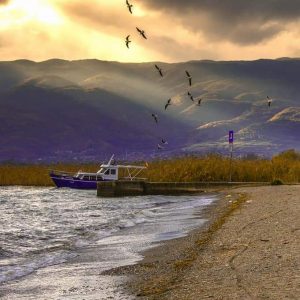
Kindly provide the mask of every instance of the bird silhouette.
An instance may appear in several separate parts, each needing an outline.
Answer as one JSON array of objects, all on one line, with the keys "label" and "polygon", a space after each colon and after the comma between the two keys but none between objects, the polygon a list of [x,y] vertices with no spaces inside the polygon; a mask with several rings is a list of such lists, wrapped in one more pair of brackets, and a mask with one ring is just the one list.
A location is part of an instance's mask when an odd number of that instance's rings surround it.
[{"label": "bird silhouette", "polygon": [[144,39],[148,39],[147,38],[145,34],[145,31],[140,29],[137,27],[136,28],[137,30]]},{"label": "bird silhouette", "polygon": [[164,139],[161,139],[162,144],[166,144],[165,145],[169,143]]},{"label": "bird silhouette", "polygon": [[129,39],[130,35],[129,34],[126,38],[125,42],[128,49],[129,49],[129,43],[131,43],[131,41]]},{"label": "bird silhouette", "polygon": [[163,77],[162,69],[157,65],[155,63],[155,67],[158,71],[161,77]]},{"label": "bird silhouette", "polygon": [[187,93],[191,100],[194,102],[194,98],[190,92],[188,90],[188,93]]},{"label": "bird silhouette", "polygon": [[188,71],[185,71],[187,76],[189,80],[189,84],[191,87],[192,83],[192,77]]},{"label": "bird silhouette", "polygon": [[158,123],[158,118],[157,114],[152,113],[152,117],[153,117],[156,123]]},{"label": "bird silhouette", "polygon": [[168,99],[167,103],[165,105],[165,111],[170,104],[171,106],[171,99]]},{"label": "bird silhouette", "polygon": [[267,97],[268,107],[271,107],[272,100],[268,95]]},{"label": "bird silhouette", "polygon": [[198,101],[197,105],[200,106],[201,104],[202,99],[200,98]]},{"label": "bird silhouette", "polygon": [[128,2],[130,1],[126,0],[126,3],[129,11],[132,15],[132,9],[133,5]]}]

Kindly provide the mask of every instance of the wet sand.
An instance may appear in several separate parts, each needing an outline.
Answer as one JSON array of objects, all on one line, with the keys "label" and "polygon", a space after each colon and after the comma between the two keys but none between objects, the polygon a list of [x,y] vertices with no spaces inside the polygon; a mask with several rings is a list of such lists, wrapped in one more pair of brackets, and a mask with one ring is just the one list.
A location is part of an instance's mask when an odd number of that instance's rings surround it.
[{"label": "wet sand", "polygon": [[139,264],[110,271],[106,274],[120,274],[130,276],[126,288],[139,299],[299,299],[300,295],[300,185],[283,186],[247,187],[242,188],[222,190],[222,199],[206,210],[207,217],[211,220],[202,228],[192,232],[186,237],[170,241],[144,253],[145,258]]}]

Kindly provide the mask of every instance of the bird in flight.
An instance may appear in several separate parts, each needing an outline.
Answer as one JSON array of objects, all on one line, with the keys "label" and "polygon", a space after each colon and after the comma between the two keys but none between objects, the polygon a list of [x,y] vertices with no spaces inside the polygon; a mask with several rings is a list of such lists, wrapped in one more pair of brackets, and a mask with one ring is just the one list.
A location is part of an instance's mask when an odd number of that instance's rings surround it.
[{"label": "bird in flight", "polygon": [[157,114],[152,113],[152,117],[153,117],[156,123],[158,123],[158,118]]},{"label": "bird in flight", "polygon": [[145,34],[145,31],[140,29],[137,27],[136,28],[137,30],[144,39],[148,39],[147,38]]},{"label": "bird in flight", "polygon": [[155,67],[158,71],[161,77],[163,77],[162,69],[157,65],[155,63]]},{"label": "bird in flight", "polygon": [[187,93],[191,100],[194,102],[194,98],[190,92],[188,90],[188,93]]},{"label": "bird in flight", "polygon": [[198,101],[197,105],[200,106],[201,104],[202,99],[201,97]]},{"label": "bird in flight", "polygon": [[130,35],[129,34],[126,38],[125,42],[128,49],[129,49],[129,43],[131,43],[131,41],[129,39]]},{"label": "bird in flight", "polygon": [[272,102],[272,100],[268,95],[267,97],[268,107],[270,107]]},{"label": "bird in flight", "polygon": [[171,106],[171,99],[168,99],[167,103],[165,105],[165,111],[170,104]]},{"label": "bird in flight", "polygon": [[133,6],[134,5],[130,4],[128,0],[126,0],[126,3],[130,13],[132,14],[132,8]]},{"label": "bird in flight", "polygon": [[189,79],[189,84],[191,87],[192,83],[192,78],[189,72],[187,71],[185,71],[188,79]]}]

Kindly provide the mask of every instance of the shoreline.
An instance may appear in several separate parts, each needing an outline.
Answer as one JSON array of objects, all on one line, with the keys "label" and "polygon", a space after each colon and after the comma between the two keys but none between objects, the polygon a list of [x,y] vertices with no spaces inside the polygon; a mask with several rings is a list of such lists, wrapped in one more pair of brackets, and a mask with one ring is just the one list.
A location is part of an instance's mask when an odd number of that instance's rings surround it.
[{"label": "shoreline", "polygon": [[[125,289],[139,299],[281,299],[285,298],[296,299],[300,292],[300,277],[296,275],[297,269],[297,258],[299,251],[295,235],[299,234],[299,225],[300,185],[281,186],[245,187],[223,189],[219,192],[222,198],[204,210],[201,216],[209,220],[203,227],[191,232],[185,237],[166,242],[142,253],[144,259],[136,265],[123,267],[107,271],[104,275],[124,275],[128,278]],[[273,223],[267,223],[271,217]],[[290,224],[290,231],[285,227]],[[284,252],[283,248],[290,248]],[[282,278],[277,275],[282,273]]]},{"label": "shoreline", "polygon": [[167,278],[170,274],[170,265],[175,264],[177,269],[181,274],[195,259],[193,246],[197,243],[202,244],[210,239],[214,231],[225,221],[225,217],[231,210],[236,208],[236,204],[242,204],[246,199],[245,195],[240,193],[233,193],[234,187],[217,189],[208,189],[198,195],[214,193],[219,194],[219,199],[215,202],[209,205],[202,210],[200,214],[201,218],[206,219],[206,223],[198,228],[191,231],[185,236],[179,238],[161,242],[156,246],[143,252],[143,260],[134,265],[124,266],[113,269],[103,272],[103,275],[122,276],[127,276],[129,279],[125,288],[129,294],[133,294],[139,297],[148,296],[153,294],[160,295],[163,291],[179,274],[172,274],[172,278]]}]

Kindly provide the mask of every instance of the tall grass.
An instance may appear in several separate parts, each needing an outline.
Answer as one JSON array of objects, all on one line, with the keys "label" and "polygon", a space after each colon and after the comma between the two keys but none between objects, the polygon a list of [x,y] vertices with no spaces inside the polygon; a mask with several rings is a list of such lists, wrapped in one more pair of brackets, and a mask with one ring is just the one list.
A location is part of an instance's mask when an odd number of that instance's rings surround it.
[{"label": "tall grass", "polygon": [[[212,181],[229,181],[230,160],[226,157],[218,155],[208,155],[201,157],[187,157],[156,161],[149,163],[149,166],[143,175],[150,181],[165,182]],[[232,181],[251,182],[271,182],[277,179],[285,183],[300,183],[300,153],[293,150],[289,150],[269,159],[262,159],[258,158],[252,159],[234,159],[232,162]],[[79,170],[90,172],[97,171],[100,165],[96,164],[86,164],[82,165],[68,164],[44,165],[0,165],[0,185],[17,185],[40,186],[54,186],[48,174],[50,169],[62,170],[71,172],[75,172]]]},{"label": "tall grass", "polygon": [[[216,155],[209,155],[201,158],[192,157],[163,161],[159,161],[151,163],[146,173],[147,177],[152,181],[180,181],[184,182],[191,181],[229,181],[230,159],[228,158]],[[251,160],[243,159],[234,159],[232,162],[232,181],[251,182],[270,182],[276,179],[279,179],[286,183],[296,183],[300,182],[300,160],[295,160],[287,159],[279,156],[271,159],[272,160],[260,159]]]},{"label": "tall grass", "polygon": [[83,170],[89,172],[97,171],[99,169],[99,165],[87,164],[80,165],[70,164],[41,165],[40,165],[17,165],[5,164],[0,166],[0,185],[5,186],[12,185],[35,186],[54,186],[54,184],[49,176],[49,170],[61,170],[74,173],[79,170]]}]

